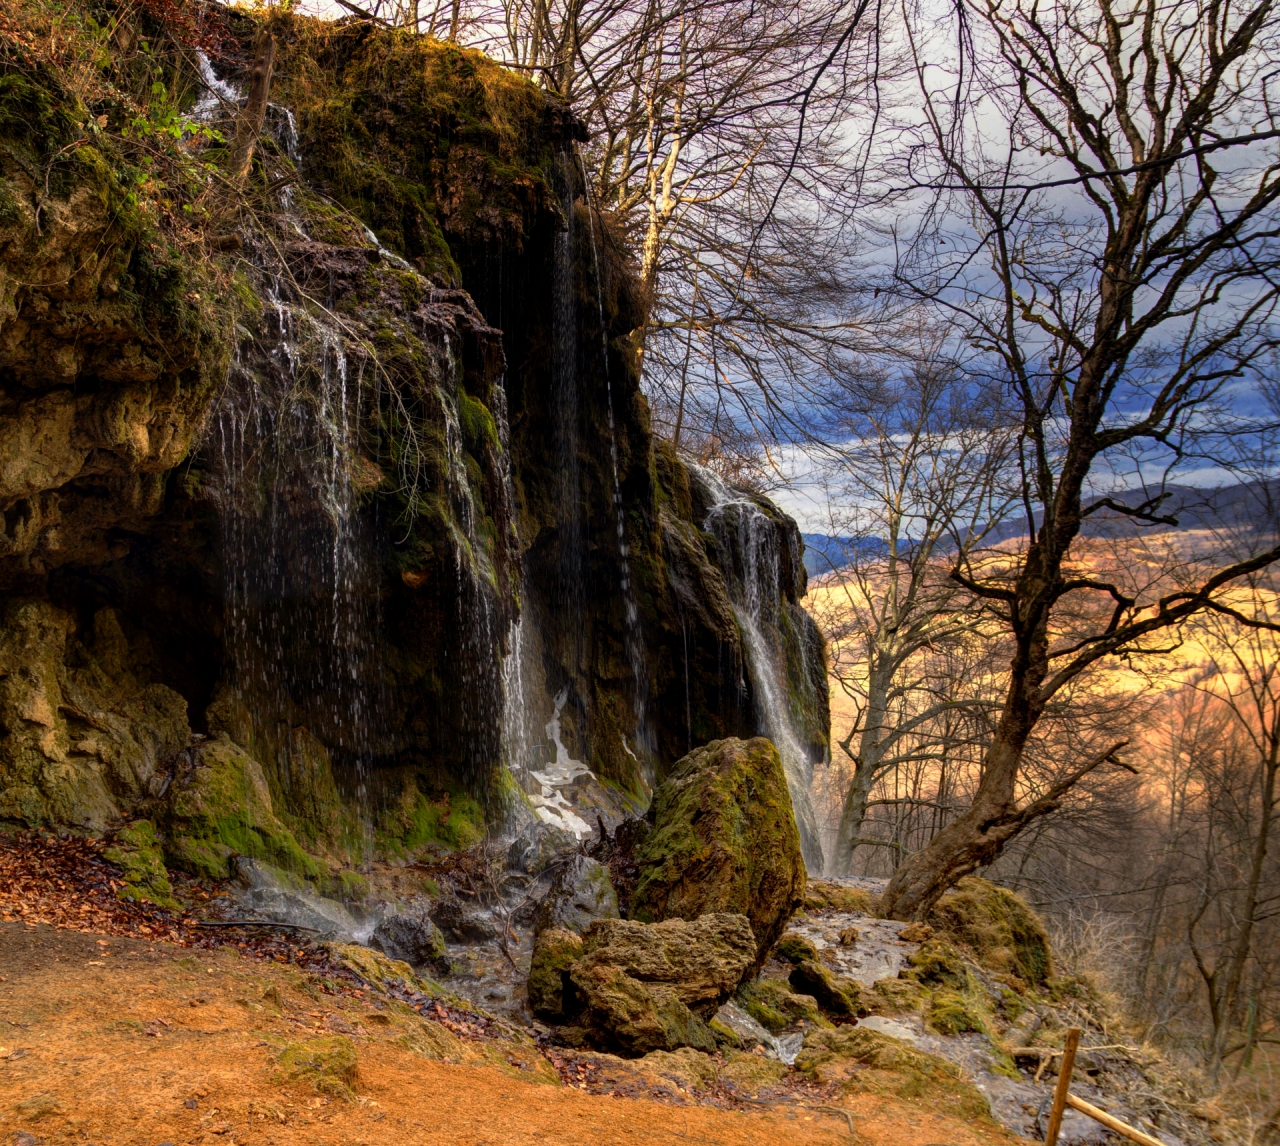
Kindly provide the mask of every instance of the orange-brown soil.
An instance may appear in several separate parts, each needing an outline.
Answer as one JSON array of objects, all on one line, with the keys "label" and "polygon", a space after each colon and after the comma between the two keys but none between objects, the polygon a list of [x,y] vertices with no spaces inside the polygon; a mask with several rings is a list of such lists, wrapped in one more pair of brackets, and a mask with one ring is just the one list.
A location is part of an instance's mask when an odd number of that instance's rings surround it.
[{"label": "orange-brown soil", "polygon": [[[468,1146],[521,1144],[708,1143],[722,1146],[859,1142],[876,1146],[1006,1146],[1017,1140],[993,1127],[971,1125],[870,1095],[839,1100],[853,1120],[808,1106],[803,1099],[736,1111],[688,1102],[596,1096],[563,1084],[533,1047],[451,1063],[425,1056],[409,1025],[426,1021],[388,1001],[322,993],[317,977],[301,969],[247,957],[233,948],[194,952],[159,942],[0,922],[0,1143],[93,1143],[97,1146],[233,1146],[349,1146],[426,1143]],[[286,1080],[277,1057],[284,1044],[336,1033],[349,1037],[359,1056],[353,1099],[319,1096],[308,1082]]]}]

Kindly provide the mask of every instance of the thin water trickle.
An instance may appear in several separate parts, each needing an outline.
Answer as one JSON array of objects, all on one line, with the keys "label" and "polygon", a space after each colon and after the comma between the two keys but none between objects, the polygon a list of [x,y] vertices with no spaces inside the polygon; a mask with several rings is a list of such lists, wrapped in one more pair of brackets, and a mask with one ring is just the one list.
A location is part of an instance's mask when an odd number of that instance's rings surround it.
[{"label": "thin water trickle", "polygon": [[[594,209],[591,201],[590,180],[582,156],[578,154],[583,180],[594,274],[606,395],[613,502],[621,576],[621,588],[626,628],[625,645],[633,676],[637,742],[647,753],[643,769],[645,782],[651,786],[654,780],[651,759],[653,749],[652,734],[648,719],[648,690],[638,612],[631,581],[629,547],[626,540],[625,510],[620,481],[612,380],[610,371],[608,331],[605,315],[599,254],[594,231]],[[637,756],[626,746],[624,738],[624,747],[634,760]]]}]

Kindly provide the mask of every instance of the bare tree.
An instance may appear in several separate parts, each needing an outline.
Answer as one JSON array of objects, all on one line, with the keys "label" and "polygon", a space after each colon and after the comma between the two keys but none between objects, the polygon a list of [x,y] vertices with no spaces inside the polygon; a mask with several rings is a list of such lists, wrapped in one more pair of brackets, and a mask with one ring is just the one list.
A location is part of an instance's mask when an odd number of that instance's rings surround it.
[{"label": "bare tree", "polygon": [[912,147],[897,147],[899,177],[927,193],[911,234],[893,234],[898,254],[891,289],[950,318],[957,343],[972,348],[969,370],[1007,385],[1018,400],[1025,541],[999,562],[958,560],[952,578],[997,610],[1013,643],[1008,687],[971,807],[897,868],[881,906],[893,918],[921,917],[954,880],[992,862],[1024,828],[1058,807],[1073,785],[1124,750],[1123,739],[1107,745],[1043,791],[1026,791],[1025,750],[1048,705],[1093,664],[1130,651],[1155,649],[1171,630],[1208,609],[1267,626],[1229,604],[1231,585],[1280,557],[1274,530],[1259,530],[1246,553],[1223,554],[1209,575],[1170,587],[1167,576],[1142,586],[1095,575],[1074,548],[1087,519],[1106,510],[1143,523],[1161,521],[1162,479],[1141,499],[1106,496],[1110,473],[1129,463],[1142,480],[1191,458],[1221,457],[1257,423],[1232,416],[1231,390],[1256,377],[1275,347],[1276,255],[1280,169],[1260,142],[1280,136],[1269,89],[1277,59],[1277,18],[1272,0],[1234,8],[1209,0],[1025,3],[1021,0],[969,0],[956,8],[954,69],[945,75],[936,11],[907,15],[924,115]]},{"label": "bare tree", "polygon": [[[946,575],[958,555],[980,546],[1008,511],[1010,441],[1000,388],[958,386],[947,362],[924,356],[904,372],[868,385],[864,378],[845,384],[829,469],[835,488],[830,533],[843,539],[841,565],[824,594],[821,620],[831,643],[832,674],[857,712],[839,744],[853,764],[832,857],[835,875],[852,875],[858,845],[884,843],[864,838],[863,824],[876,782],[906,763],[947,762],[966,711],[999,704],[981,691],[975,674],[954,671],[988,621],[969,593]],[[879,797],[876,805],[936,803],[937,792]]]},{"label": "bare tree", "polygon": [[[1218,866],[1230,870],[1229,880],[1210,897],[1207,880],[1188,928],[1189,944],[1204,985],[1214,1033],[1207,1058],[1212,1077],[1217,1080],[1233,1034],[1247,1025],[1244,1045],[1233,1049],[1249,1051],[1259,1035],[1256,1019],[1242,1023],[1242,997],[1260,920],[1280,912],[1280,891],[1265,878],[1278,870],[1269,849],[1280,803],[1280,628],[1241,627],[1230,617],[1209,613],[1199,623],[1213,672],[1199,687],[1226,712],[1236,732],[1237,749],[1224,764],[1230,775],[1206,774],[1204,780],[1207,797],[1220,825],[1216,834],[1227,836]],[[1255,575],[1233,596],[1232,605],[1261,621],[1280,622],[1275,583]],[[1207,953],[1199,930],[1211,906],[1227,917],[1226,942],[1220,944],[1217,959]]]}]

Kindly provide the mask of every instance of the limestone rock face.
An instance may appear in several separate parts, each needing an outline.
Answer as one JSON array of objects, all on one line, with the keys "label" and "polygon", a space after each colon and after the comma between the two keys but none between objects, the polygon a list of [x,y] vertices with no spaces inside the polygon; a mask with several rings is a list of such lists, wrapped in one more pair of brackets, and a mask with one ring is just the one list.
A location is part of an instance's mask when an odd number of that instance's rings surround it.
[{"label": "limestone rock face", "polygon": [[0,818],[33,824],[64,823],[100,830],[148,797],[159,796],[165,783],[165,763],[187,745],[190,736],[185,699],[163,684],[141,685],[129,669],[130,649],[112,609],[99,610],[89,631],[79,634],[73,616],[47,602],[12,598],[0,604]]},{"label": "limestone rock face", "polygon": [[618,899],[606,868],[596,860],[578,855],[569,859],[558,873],[550,891],[540,906],[535,929],[555,928],[581,934],[595,921],[601,919],[615,919],[619,918]]},{"label": "limestone rock face", "polygon": [[805,869],[787,784],[778,752],[766,738],[716,740],[683,758],[655,795],[655,829],[637,850],[636,858],[640,873],[631,905],[631,917],[641,920],[694,919],[711,912],[733,912],[746,916],[757,943],[751,966],[758,969],[804,898]]},{"label": "limestone rock face", "polygon": [[686,1046],[714,1051],[716,1039],[706,1022],[736,988],[755,955],[756,943],[745,916],[729,913],[713,913],[692,922],[672,920],[657,924],[618,920],[598,921],[584,935],[583,954],[568,972],[582,1013],[580,1023],[596,1040],[634,1054]]},{"label": "limestone rock face", "polygon": [[187,267],[154,265],[157,254],[139,226],[111,201],[121,189],[94,146],[82,147],[72,183],[62,195],[51,196],[24,173],[6,179],[6,210],[0,226],[0,464],[0,505],[6,524],[0,531],[0,584],[14,576],[37,575],[66,564],[108,560],[128,551],[128,543],[115,530],[133,528],[160,512],[167,473],[188,454],[226,360],[227,344],[212,317],[211,298]]}]

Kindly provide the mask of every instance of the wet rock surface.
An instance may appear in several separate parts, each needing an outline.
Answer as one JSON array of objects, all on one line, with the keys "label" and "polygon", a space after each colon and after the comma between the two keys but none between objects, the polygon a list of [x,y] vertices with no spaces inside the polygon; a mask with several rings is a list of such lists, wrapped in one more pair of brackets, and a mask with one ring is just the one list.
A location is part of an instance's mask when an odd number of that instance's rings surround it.
[{"label": "wet rock surface", "polygon": [[371,946],[392,958],[403,960],[415,966],[425,966],[444,973],[448,973],[449,965],[444,935],[423,908],[394,913],[385,917],[374,929],[369,941]]},{"label": "wet rock surface", "polygon": [[611,882],[608,869],[595,859],[576,854],[565,861],[556,874],[550,890],[537,909],[535,927],[538,932],[551,928],[582,934],[594,921],[602,919],[617,919],[619,915],[618,896]]}]

